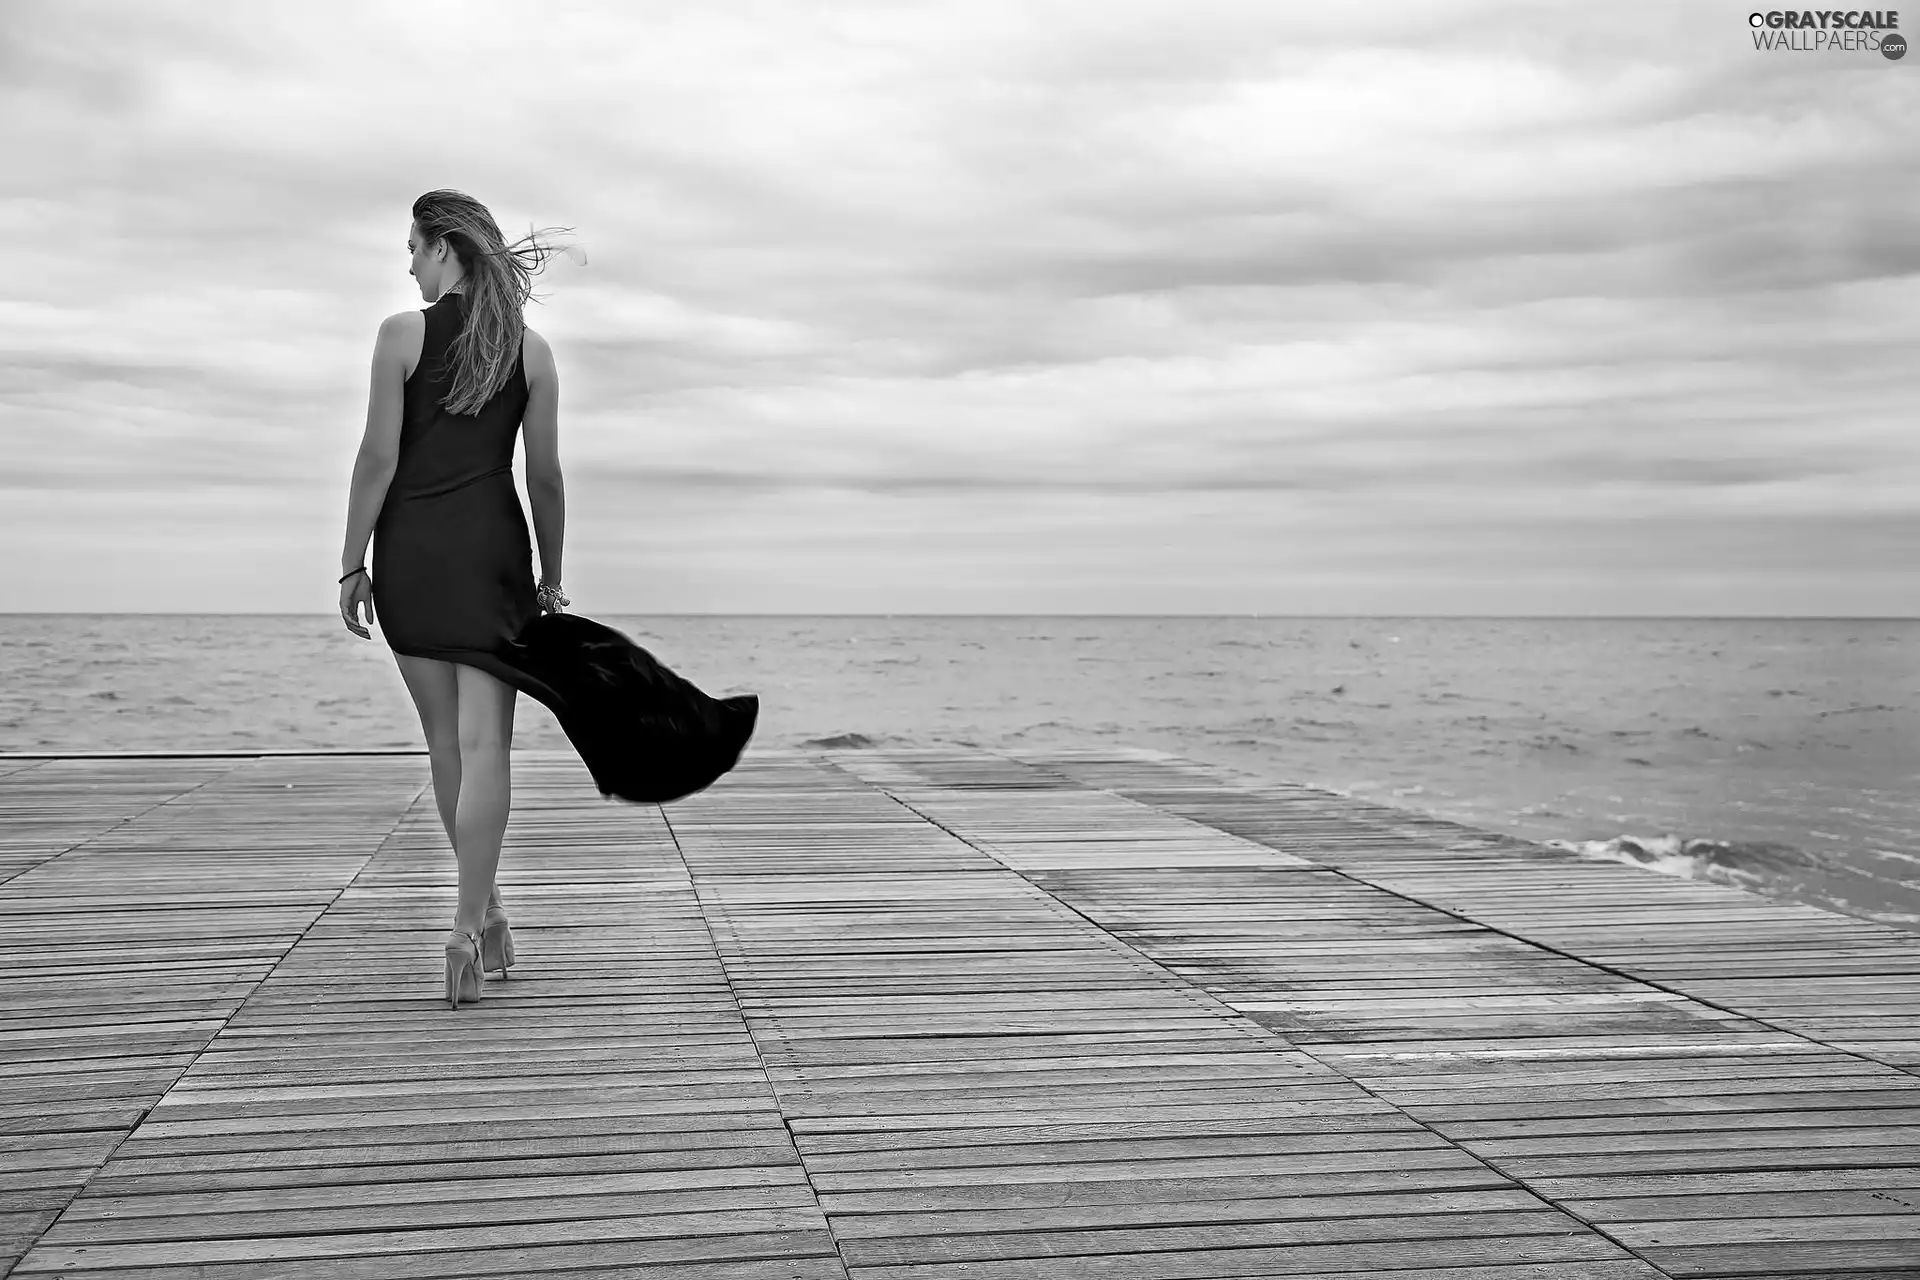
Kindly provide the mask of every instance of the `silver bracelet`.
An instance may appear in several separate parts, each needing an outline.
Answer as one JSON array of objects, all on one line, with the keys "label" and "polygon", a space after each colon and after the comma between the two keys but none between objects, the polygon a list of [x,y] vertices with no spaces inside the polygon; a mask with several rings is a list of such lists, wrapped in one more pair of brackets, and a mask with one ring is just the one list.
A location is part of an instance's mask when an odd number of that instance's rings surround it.
[{"label": "silver bracelet", "polygon": [[562,607],[569,606],[571,601],[561,590],[558,584],[550,584],[543,581],[536,587],[536,600],[540,607],[550,612],[557,612]]}]

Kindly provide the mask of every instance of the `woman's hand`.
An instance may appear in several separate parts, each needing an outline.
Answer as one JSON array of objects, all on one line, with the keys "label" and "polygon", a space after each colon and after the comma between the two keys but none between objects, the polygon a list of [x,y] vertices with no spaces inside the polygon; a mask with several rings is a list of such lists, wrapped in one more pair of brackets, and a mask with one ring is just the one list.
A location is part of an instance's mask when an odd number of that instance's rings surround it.
[{"label": "woman's hand", "polygon": [[360,606],[364,604],[368,624],[375,620],[370,576],[365,571],[353,575],[341,584],[340,607],[341,614],[349,630],[364,639],[370,639],[370,633],[357,617]]},{"label": "woman's hand", "polygon": [[543,581],[536,587],[536,601],[541,613],[559,613],[572,603],[561,591],[557,584],[549,584]]}]

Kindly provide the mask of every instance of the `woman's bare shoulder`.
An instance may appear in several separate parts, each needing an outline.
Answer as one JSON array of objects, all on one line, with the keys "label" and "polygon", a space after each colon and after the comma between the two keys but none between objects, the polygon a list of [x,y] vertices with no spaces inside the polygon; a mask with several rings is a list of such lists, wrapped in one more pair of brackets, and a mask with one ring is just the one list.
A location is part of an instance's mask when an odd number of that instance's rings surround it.
[{"label": "woman's bare shoulder", "polygon": [[555,372],[555,364],[551,348],[547,340],[530,326],[523,327],[523,356],[529,377],[552,377]]},{"label": "woman's bare shoulder", "polygon": [[382,321],[378,335],[380,340],[393,341],[425,336],[425,317],[423,312],[414,310],[391,314]]},{"label": "woman's bare shoulder", "polygon": [[425,325],[424,315],[418,310],[391,314],[383,320],[377,334],[375,346],[375,359],[377,363],[399,371],[403,378],[410,377],[414,366],[418,360],[424,343]]}]

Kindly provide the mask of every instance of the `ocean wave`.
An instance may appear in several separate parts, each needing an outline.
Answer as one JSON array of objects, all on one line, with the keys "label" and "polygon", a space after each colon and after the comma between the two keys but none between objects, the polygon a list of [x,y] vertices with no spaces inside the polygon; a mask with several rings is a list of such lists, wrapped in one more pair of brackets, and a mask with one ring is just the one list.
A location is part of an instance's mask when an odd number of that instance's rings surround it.
[{"label": "ocean wave", "polygon": [[1728,841],[1667,835],[1653,837],[1619,836],[1604,840],[1545,840],[1544,845],[1588,858],[1623,863],[1666,875],[1738,888],[1772,899],[1811,906],[1908,930],[1920,925],[1920,883],[1905,878],[1882,875],[1781,841]]},{"label": "ocean wave", "polygon": [[1883,874],[1785,842],[1760,840],[1727,841],[1667,834],[1653,837],[1624,835],[1602,840],[1544,840],[1542,844],[1586,858],[1619,862],[1666,875],[1735,887],[1771,898],[1809,905],[1910,930],[1920,921],[1920,880]]},{"label": "ocean wave", "polygon": [[856,732],[851,732],[835,735],[803,739],[800,745],[833,749],[866,749],[876,745],[876,739]]},{"label": "ocean wave", "polygon": [[1723,841],[1666,834],[1652,837],[1623,835],[1603,840],[1546,840],[1543,844],[1589,858],[1634,865],[1672,876],[1754,887],[1783,879],[1797,879],[1838,870],[1827,860],[1790,844],[1768,841]]}]

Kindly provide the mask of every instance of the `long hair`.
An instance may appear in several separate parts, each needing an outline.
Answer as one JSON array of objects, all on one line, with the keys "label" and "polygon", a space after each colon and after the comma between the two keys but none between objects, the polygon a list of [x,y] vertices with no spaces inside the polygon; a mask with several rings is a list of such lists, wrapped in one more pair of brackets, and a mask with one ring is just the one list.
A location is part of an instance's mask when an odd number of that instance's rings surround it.
[{"label": "long hair", "polygon": [[[472,197],[457,190],[441,189],[422,194],[412,205],[412,217],[429,243],[444,239],[464,269],[463,291],[469,296],[465,323],[446,354],[452,371],[451,388],[441,402],[451,413],[476,414],[511,378],[519,356],[525,324],[522,308],[532,296],[533,277],[557,248],[541,243],[535,230],[509,246],[488,209]],[[549,233],[572,228],[548,228]]]}]

